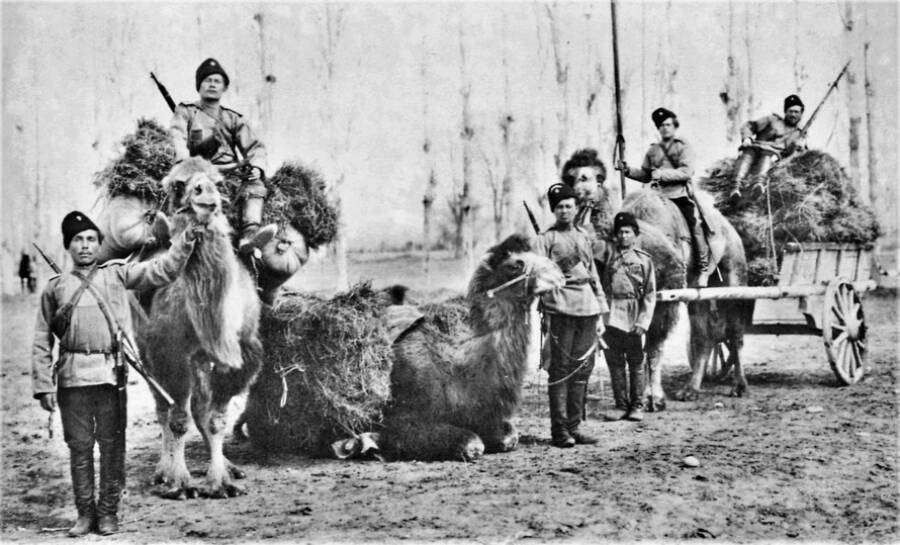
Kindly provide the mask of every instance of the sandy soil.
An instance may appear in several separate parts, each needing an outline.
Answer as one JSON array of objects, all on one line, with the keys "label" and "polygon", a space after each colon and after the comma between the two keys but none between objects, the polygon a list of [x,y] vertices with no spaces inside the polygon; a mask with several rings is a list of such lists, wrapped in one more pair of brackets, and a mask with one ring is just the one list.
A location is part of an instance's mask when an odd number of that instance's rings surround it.
[{"label": "sandy soil", "polygon": [[[739,399],[727,398],[728,384],[707,384],[698,402],[670,402],[667,412],[652,414],[641,424],[603,422],[599,416],[612,407],[604,363],[594,373],[588,429],[603,438],[599,445],[563,450],[550,447],[545,375],[537,373],[528,385],[519,421],[523,441],[516,452],[486,457],[474,463],[382,463],[375,461],[343,462],[255,452],[247,443],[228,442],[225,453],[247,471],[248,495],[228,500],[164,500],[152,495],[148,483],[156,460],[159,433],[145,384],[130,386],[128,493],[121,511],[122,532],[113,538],[92,537],[85,541],[150,543],[166,541],[254,542],[272,539],[295,542],[456,540],[469,542],[646,540],[665,541],[710,537],[727,542],[786,541],[898,542],[898,470],[897,297],[871,294],[864,300],[871,331],[870,369],[861,384],[840,388],[829,367],[819,337],[748,336],[744,355],[751,396]],[[74,516],[68,473],[68,456],[57,415],[49,438],[47,415],[31,397],[29,350],[36,295],[3,299],[2,352],[2,518],[0,536],[3,542],[61,542]],[[663,382],[671,395],[688,376],[682,353],[670,352]],[[204,467],[204,451],[198,433],[190,431],[189,466],[200,474]],[[701,466],[689,469],[681,466],[685,455],[697,456]]]}]

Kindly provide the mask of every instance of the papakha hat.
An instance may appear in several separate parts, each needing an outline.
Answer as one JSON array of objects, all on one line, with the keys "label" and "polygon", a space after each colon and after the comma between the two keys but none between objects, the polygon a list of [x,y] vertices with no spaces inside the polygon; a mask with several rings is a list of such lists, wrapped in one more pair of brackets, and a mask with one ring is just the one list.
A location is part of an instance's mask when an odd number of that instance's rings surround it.
[{"label": "papakha hat", "polygon": [[614,217],[613,228],[613,234],[617,233],[621,227],[629,226],[633,229],[636,235],[640,233],[638,223],[634,215],[628,212],[620,212]]},{"label": "papakha hat", "polygon": [[559,202],[568,198],[576,199],[577,197],[575,190],[568,185],[561,183],[556,183],[549,188],[547,193],[551,211],[555,209]]},{"label": "papakha hat", "polygon": [[72,211],[64,217],[61,226],[63,237],[64,246],[67,250],[74,236],[86,230],[95,230],[98,234],[98,238],[102,243],[102,233],[95,223],[84,214],[78,211]]},{"label": "papakha hat", "polygon": [[213,58],[208,58],[199,65],[196,71],[195,78],[195,82],[196,90],[198,90],[202,81],[207,77],[214,74],[218,74],[223,77],[226,87],[229,86],[230,81],[228,76],[218,61]]}]

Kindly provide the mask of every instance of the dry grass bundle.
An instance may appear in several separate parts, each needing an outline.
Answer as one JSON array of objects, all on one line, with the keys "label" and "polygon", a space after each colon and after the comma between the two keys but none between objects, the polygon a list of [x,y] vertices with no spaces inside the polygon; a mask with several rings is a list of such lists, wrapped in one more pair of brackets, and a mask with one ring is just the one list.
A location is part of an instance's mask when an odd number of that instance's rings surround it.
[{"label": "dry grass bundle", "polygon": [[[266,182],[270,190],[264,209],[264,223],[289,223],[303,235],[309,248],[315,249],[332,241],[337,233],[337,212],[325,195],[326,182],[318,172],[299,163],[289,162],[283,165]],[[128,135],[122,141],[122,154],[101,171],[95,174],[94,184],[106,190],[106,196],[110,198],[122,195],[138,197],[154,206],[164,198],[161,181],[173,167],[175,154],[167,130],[155,120],[139,119],[136,132]],[[224,211],[233,227],[240,227],[240,208],[234,205],[240,191],[241,179],[229,174],[224,185]]]},{"label": "dry grass bundle", "polygon": [[734,226],[743,240],[748,261],[750,285],[769,285],[777,283],[777,266],[767,254],[767,245],[769,225],[765,188],[768,187],[776,254],[773,258],[780,261],[781,249],[786,242],[802,242],[825,241],[856,243],[870,242],[878,237],[879,229],[873,211],[858,202],[855,191],[841,165],[831,156],[818,150],[811,150],[794,156],[771,169],[759,185],[743,188],[744,200],[736,206],[728,201],[735,160],[730,158],[719,161],[710,169],[706,177],[699,180],[700,186],[715,196],[716,205]]},{"label": "dry grass bundle", "polygon": [[174,164],[174,151],[167,132],[155,119],[139,119],[135,133],[127,135],[121,142],[122,154],[101,171],[95,174],[94,185],[105,189],[107,197],[111,198],[122,195],[133,196],[155,203],[164,197],[160,182]]},{"label": "dry grass bundle", "polygon": [[[382,315],[391,298],[387,291],[374,291],[369,283],[363,282],[329,300],[289,291],[280,296],[279,302],[262,320],[260,329],[267,359],[257,381],[250,390],[244,417],[251,439],[256,447],[270,451],[307,452],[321,456],[331,455],[330,443],[351,435],[379,429],[384,410],[390,401],[391,343]],[[418,309],[424,314],[424,326],[444,342],[456,343],[472,334],[467,324],[468,309],[464,297],[458,297],[442,302],[423,305]]]},{"label": "dry grass bundle", "polygon": [[264,219],[265,223],[287,221],[303,235],[308,246],[313,249],[330,242],[335,238],[337,231],[337,210],[328,202],[325,192],[326,184],[320,173],[297,162],[290,162],[282,165],[269,180],[270,194],[267,202]]},{"label": "dry grass bundle", "polygon": [[332,441],[376,428],[381,419],[381,412],[390,395],[391,345],[379,315],[386,299],[368,283],[361,283],[330,300],[289,292],[281,294],[277,305],[263,317],[260,329],[266,356],[266,363],[249,395],[245,417],[254,444],[267,450],[288,451],[308,451],[322,456]]}]

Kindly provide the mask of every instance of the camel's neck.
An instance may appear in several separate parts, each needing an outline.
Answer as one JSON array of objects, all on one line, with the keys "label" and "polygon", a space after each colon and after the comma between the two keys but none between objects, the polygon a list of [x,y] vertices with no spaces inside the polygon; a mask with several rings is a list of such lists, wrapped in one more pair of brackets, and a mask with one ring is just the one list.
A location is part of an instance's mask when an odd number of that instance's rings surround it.
[{"label": "camel's neck", "polygon": [[530,299],[497,297],[490,299],[485,296],[479,298],[472,304],[470,316],[473,332],[485,342],[484,353],[493,365],[488,367],[499,375],[496,384],[500,384],[509,390],[500,394],[503,399],[517,404],[521,391],[521,386],[527,367],[527,359],[530,334]]}]

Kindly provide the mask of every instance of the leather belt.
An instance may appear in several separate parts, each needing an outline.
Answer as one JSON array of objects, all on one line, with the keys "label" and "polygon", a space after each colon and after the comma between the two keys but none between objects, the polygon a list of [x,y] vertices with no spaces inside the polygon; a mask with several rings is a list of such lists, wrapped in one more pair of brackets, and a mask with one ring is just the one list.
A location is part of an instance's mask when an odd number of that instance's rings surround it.
[{"label": "leather belt", "polygon": [[65,347],[61,347],[61,351],[68,353],[88,355],[100,355],[98,354],[110,355],[115,352],[111,349],[88,350],[78,349],[70,349]]}]

